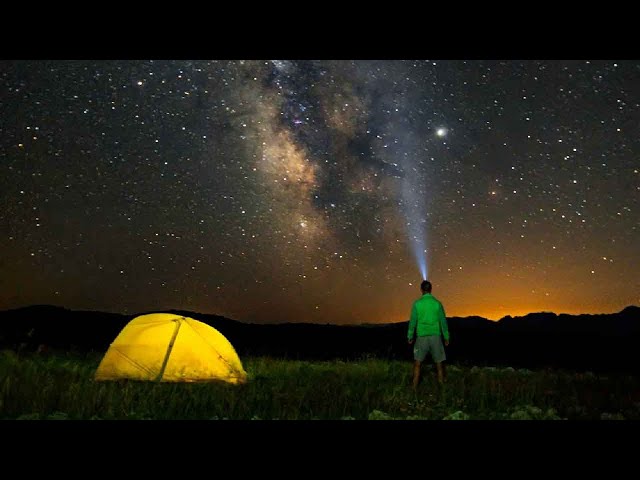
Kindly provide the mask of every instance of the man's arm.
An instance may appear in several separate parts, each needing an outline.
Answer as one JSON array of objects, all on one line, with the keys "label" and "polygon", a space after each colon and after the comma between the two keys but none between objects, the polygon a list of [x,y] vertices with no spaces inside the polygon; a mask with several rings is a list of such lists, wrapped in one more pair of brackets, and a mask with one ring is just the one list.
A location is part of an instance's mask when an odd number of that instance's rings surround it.
[{"label": "man's arm", "polygon": [[441,330],[445,340],[445,344],[448,345],[449,341],[449,335],[448,326],[446,318],[446,315],[442,303],[440,303],[439,314],[439,315]]},{"label": "man's arm", "polygon": [[409,343],[412,343],[415,335],[415,331],[417,323],[417,312],[415,304],[415,302],[412,307],[408,330],[408,339]]}]

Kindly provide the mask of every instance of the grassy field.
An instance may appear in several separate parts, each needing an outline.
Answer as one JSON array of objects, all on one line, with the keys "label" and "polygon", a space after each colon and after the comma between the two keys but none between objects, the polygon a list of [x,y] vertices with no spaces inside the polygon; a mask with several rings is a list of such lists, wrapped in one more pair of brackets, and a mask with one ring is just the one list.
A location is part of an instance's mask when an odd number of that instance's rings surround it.
[{"label": "grassy field", "polygon": [[100,355],[55,354],[42,356],[5,351],[0,351],[0,419],[159,420],[172,419],[223,420],[462,420],[467,419],[498,420],[561,420],[640,419],[640,378],[624,374],[599,375],[564,371],[532,371],[520,369],[449,365],[447,383],[441,387],[437,384],[433,365],[425,364],[423,380],[415,393],[411,386],[412,362],[365,359],[352,362],[311,362],[264,358],[244,358],[243,363],[250,379],[246,385],[145,383],[128,381],[112,382],[94,382],[93,374],[100,360]]}]

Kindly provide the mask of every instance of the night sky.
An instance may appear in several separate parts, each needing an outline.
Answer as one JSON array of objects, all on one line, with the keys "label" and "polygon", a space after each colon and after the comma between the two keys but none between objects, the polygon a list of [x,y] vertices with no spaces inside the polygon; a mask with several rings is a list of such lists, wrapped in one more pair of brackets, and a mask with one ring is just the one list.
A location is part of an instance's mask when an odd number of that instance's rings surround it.
[{"label": "night sky", "polygon": [[640,303],[640,61],[323,60],[180,61],[86,61],[34,60],[0,62],[0,310],[40,304],[131,314],[176,309],[216,314],[247,322],[381,323],[407,321],[422,278],[421,261],[448,316],[478,315],[493,319],[542,311],[561,313],[610,313]]}]

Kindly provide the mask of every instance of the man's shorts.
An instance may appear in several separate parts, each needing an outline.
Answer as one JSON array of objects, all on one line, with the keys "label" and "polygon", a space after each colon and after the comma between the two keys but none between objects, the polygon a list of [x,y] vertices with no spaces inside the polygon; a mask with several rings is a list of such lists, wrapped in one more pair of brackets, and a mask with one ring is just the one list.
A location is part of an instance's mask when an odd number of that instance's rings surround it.
[{"label": "man's shorts", "polygon": [[428,335],[426,336],[418,336],[415,341],[413,350],[414,354],[414,359],[421,362],[425,359],[427,354],[430,353],[432,358],[435,363],[439,363],[446,360],[446,356],[443,344],[440,335]]}]

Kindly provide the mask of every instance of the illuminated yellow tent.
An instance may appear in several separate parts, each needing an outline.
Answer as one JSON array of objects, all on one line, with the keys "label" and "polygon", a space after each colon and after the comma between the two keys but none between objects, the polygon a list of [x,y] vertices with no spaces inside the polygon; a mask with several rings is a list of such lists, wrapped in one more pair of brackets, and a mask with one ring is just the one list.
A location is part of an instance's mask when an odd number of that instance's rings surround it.
[{"label": "illuminated yellow tent", "polygon": [[123,329],[110,346],[98,367],[95,374],[95,380],[108,380],[127,379],[169,382],[196,382],[217,380],[235,384],[246,383],[247,375],[233,346],[220,332],[208,325],[188,317],[164,313],[153,313],[139,316],[131,320]]}]

